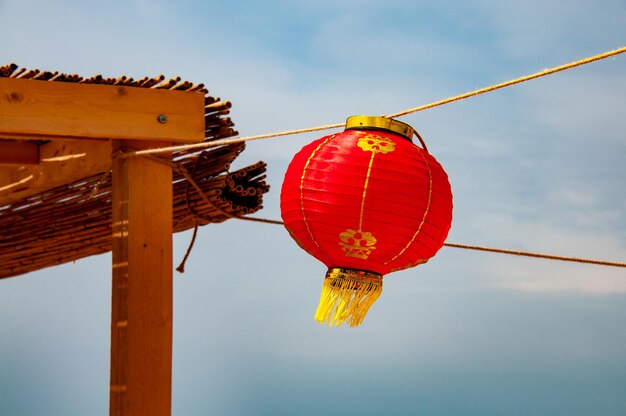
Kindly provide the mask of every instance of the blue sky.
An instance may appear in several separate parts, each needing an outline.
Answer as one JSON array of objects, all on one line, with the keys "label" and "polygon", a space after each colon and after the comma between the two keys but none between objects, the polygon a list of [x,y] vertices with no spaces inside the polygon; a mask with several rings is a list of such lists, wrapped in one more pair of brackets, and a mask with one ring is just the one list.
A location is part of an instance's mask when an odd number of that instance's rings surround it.
[{"label": "blue sky", "polygon": [[[626,413],[626,271],[618,269],[517,258],[444,248],[429,264],[387,276],[383,294],[360,328],[328,328],[312,321],[325,269],[298,248],[280,226],[230,221],[202,228],[184,275],[175,275],[173,415],[269,415],[531,415],[622,415]],[[207,85],[213,95],[233,101],[232,117],[242,136],[340,122],[350,115],[391,113],[626,45],[626,6],[623,1],[515,2],[325,1],[226,2],[160,1],[0,1],[0,63],[15,62],[24,67],[112,76],[175,75]],[[626,252],[626,57],[619,56],[511,88],[401,118],[419,131],[450,176],[456,206],[449,241],[622,261]],[[102,255],[0,282],[0,415],[108,415],[108,379],[110,300],[110,255]],[[277,219],[281,180],[291,156],[319,133],[249,143],[235,167],[264,159],[272,189],[266,196],[262,216]],[[183,257],[190,235],[185,233],[175,236],[175,262]]]}]

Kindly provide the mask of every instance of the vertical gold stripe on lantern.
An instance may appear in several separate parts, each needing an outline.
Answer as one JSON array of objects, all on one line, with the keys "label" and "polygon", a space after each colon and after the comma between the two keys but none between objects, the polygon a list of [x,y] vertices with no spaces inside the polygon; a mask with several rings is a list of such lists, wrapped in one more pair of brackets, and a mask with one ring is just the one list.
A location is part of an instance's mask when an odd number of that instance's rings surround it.
[{"label": "vertical gold stripe on lantern", "polygon": [[370,176],[373,163],[376,153],[377,152],[372,152],[369,162],[365,180],[364,187],[362,194],[361,206],[360,208],[359,223],[358,230],[362,232],[362,227],[364,208],[367,191]]},{"label": "vertical gold stripe on lantern", "polygon": [[367,153],[368,151],[372,153],[370,158],[367,171],[363,190],[360,210],[358,231],[361,232],[362,228],[364,209],[365,202],[372,168],[375,156],[379,153],[386,154],[395,151],[395,142],[387,138],[376,135],[368,134],[358,139],[357,146]]},{"label": "vertical gold stripe on lantern", "polygon": [[429,176],[429,186],[427,204],[422,218],[417,230],[411,239],[405,247],[396,255],[390,260],[384,264],[388,264],[392,262],[402,255],[413,243],[417,237],[421,230],[425,222],[427,215],[429,212],[432,196],[433,183],[432,172],[429,164],[427,159],[421,151],[420,154],[427,168]]},{"label": "vertical gold stripe on lantern", "polygon": [[304,207],[304,182],[308,167],[311,161],[314,157],[317,152],[333,138],[335,137],[335,135],[331,135],[318,145],[315,150],[311,153],[306,162],[303,169],[300,181],[300,203],[301,207],[302,219],[304,222],[307,230],[311,239],[316,246],[320,247],[313,235],[306,217],[306,213]]}]

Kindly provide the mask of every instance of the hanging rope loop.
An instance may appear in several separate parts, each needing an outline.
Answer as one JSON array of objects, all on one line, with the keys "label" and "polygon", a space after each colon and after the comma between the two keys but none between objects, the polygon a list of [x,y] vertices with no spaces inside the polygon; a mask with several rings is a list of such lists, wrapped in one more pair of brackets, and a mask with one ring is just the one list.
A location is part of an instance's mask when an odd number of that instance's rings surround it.
[{"label": "hanging rope loop", "polygon": [[426,145],[425,142],[416,129],[415,131],[414,129],[414,134],[418,139],[423,148],[426,153],[429,153]]}]

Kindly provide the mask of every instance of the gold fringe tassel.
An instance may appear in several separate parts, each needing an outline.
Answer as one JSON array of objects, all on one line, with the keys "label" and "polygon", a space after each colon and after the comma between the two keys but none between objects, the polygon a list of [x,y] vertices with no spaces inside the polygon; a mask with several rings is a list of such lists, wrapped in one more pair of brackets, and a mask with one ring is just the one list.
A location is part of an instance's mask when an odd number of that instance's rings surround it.
[{"label": "gold fringe tassel", "polygon": [[338,326],[346,321],[351,328],[360,325],[370,308],[382,293],[382,275],[370,272],[358,270],[337,268],[330,268],[326,274],[318,307],[315,316],[317,322],[331,326]]}]

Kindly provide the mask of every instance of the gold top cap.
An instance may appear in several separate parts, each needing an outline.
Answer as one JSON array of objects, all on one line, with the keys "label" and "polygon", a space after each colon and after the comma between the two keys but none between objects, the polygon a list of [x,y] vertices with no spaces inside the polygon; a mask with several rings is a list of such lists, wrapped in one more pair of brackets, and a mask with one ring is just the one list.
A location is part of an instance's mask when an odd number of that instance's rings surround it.
[{"label": "gold top cap", "polygon": [[410,140],[411,140],[414,133],[414,129],[410,125],[393,119],[380,116],[352,116],[348,118],[347,117],[345,129],[353,129],[357,130],[362,129],[377,129],[390,131],[401,135]]}]

